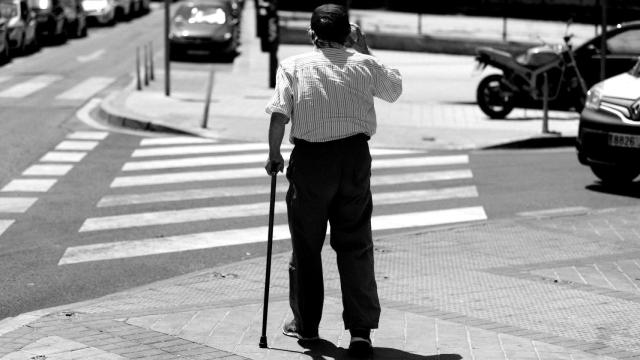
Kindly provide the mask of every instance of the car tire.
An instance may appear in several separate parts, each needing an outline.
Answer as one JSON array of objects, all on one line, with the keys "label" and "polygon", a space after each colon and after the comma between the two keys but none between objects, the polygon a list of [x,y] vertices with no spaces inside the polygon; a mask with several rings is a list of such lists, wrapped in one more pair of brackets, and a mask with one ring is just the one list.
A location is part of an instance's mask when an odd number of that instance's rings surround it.
[{"label": "car tire", "polygon": [[515,105],[513,96],[506,93],[503,89],[502,83],[503,75],[499,74],[493,74],[484,78],[479,84],[476,93],[476,97],[477,103],[482,111],[488,116],[493,119],[504,119],[513,109]]},{"label": "car tire", "polygon": [[595,164],[591,164],[590,167],[595,176],[599,178],[605,185],[616,185],[627,184],[633,181],[640,173],[640,168],[635,168],[626,166],[616,165]]},{"label": "car tire", "polygon": [[5,46],[1,54],[0,55],[0,65],[7,64],[10,60],[11,56],[9,48],[9,40],[7,36],[5,39]]}]

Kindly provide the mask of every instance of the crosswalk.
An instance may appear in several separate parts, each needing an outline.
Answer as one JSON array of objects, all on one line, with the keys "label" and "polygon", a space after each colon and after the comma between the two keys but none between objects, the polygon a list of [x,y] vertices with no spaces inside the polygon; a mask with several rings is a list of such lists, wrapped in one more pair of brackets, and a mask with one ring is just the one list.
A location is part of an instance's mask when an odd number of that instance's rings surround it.
[{"label": "crosswalk", "polygon": [[[63,76],[51,74],[40,74],[42,75],[27,76],[9,75],[0,77],[0,100],[4,99],[15,100],[26,98],[35,94],[39,93],[52,86],[64,80]],[[59,101],[83,101],[92,97],[115,82],[116,77],[92,76],[87,78],[72,82],[62,91],[55,90],[57,94],[52,99]]]},{"label": "crosswalk", "polygon": [[[63,265],[163,254],[228,246],[264,242],[267,232],[269,180],[263,168],[268,147],[267,143],[230,143],[213,140],[185,137],[143,138],[110,184],[110,190],[99,199],[91,216],[86,218],[78,230],[79,239],[88,238],[85,244],[68,247],[58,262]],[[373,159],[371,184],[373,192],[374,210],[372,225],[375,234],[391,230],[407,230],[439,225],[486,220],[487,216],[479,201],[467,155],[433,155],[422,151],[391,149],[371,149]],[[284,176],[279,176],[277,189],[276,222],[274,229],[274,241],[289,239],[284,196],[288,185]],[[152,236],[156,227],[180,232]],[[78,150],[72,143],[58,145],[66,149],[65,154]],[[292,148],[283,144],[283,155],[288,156]]]}]

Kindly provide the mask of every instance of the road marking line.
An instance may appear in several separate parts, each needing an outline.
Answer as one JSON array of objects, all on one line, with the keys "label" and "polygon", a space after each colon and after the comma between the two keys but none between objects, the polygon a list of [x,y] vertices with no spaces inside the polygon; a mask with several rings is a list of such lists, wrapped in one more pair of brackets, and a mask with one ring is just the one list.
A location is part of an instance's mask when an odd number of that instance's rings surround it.
[{"label": "road marking line", "polygon": [[[192,172],[170,173],[147,175],[134,175],[130,176],[116,177],[110,187],[123,187],[153,185],[219,180],[242,179],[249,178],[262,177],[266,176],[264,169],[260,167],[229,170],[219,170]],[[385,168],[410,167],[448,165],[454,165],[468,163],[468,156],[462,156],[415,157],[411,158],[373,160],[372,165],[374,170]]]},{"label": "road marking line", "polygon": [[[170,156],[191,155],[211,153],[223,153],[249,151],[267,151],[270,146],[266,143],[251,143],[235,144],[220,144],[177,146],[169,146],[148,148],[138,149],[133,152],[132,157],[147,157]],[[380,149],[374,148],[369,150],[372,155],[399,155],[419,153],[420,151],[399,149]],[[284,143],[281,148],[283,150],[290,150],[294,147]]]},{"label": "road marking line", "polygon": [[177,137],[172,137],[150,138],[142,139],[140,143],[141,146],[148,146],[169,145],[188,144],[192,144],[217,143],[218,141],[213,139],[199,138],[197,137],[179,136]]},{"label": "road marking line", "polygon": [[[220,197],[245,196],[267,194],[271,191],[268,185],[254,185],[250,186],[242,186],[222,187],[195,189],[190,189],[178,191],[167,191],[117,195],[109,195],[104,197],[98,202],[97,206],[102,207],[125,206],[130,205],[193,200],[206,199]],[[446,171],[407,173],[396,175],[374,175],[371,179],[371,186],[402,184],[407,183],[445,181],[451,180],[472,178],[472,174],[470,170],[456,170],[452,171]],[[279,181],[277,187],[277,192],[285,192],[288,188],[288,182],[284,181]]]},{"label": "road marking line", "polygon": [[88,141],[66,140],[61,142],[56,146],[55,150],[71,150],[90,151],[94,149],[99,143],[98,141]]},{"label": "road marking line", "polygon": [[267,176],[265,170],[260,168],[250,168],[248,169],[220,170],[214,171],[187,172],[150,175],[144,175],[116,177],[111,184],[111,188],[170,184],[220,180],[241,179],[246,178],[263,177]]},{"label": "road marking line", "polygon": [[72,133],[67,136],[68,139],[81,140],[104,140],[109,134],[109,132],[101,131],[77,131]]},{"label": "road marking line", "polygon": [[77,61],[83,63],[97,60],[98,59],[106,53],[106,49],[95,50],[94,52],[87,55],[85,55],[77,56]]},{"label": "road marking line", "polygon": [[0,220],[0,236],[16,221],[14,220]]},{"label": "road marking line", "polygon": [[0,93],[0,97],[9,98],[22,98],[32,94],[40,90],[61,79],[61,76],[53,75],[41,75],[33,78],[29,80],[13,86],[1,92]]},{"label": "road marking line", "polygon": [[57,182],[57,179],[16,179],[7,184],[1,191],[4,192],[45,192],[49,191],[52,186]]},{"label": "road marking line", "polygon": [[25,213],[39,198],[33,197],[0,197],[0,213]]},{"label": "road marking line", "polygon": [[409,183],[457,180],[464,179],[468,179],[473,177],[471,170],[465,169],[459,170],[438,171],[424,172],[416,172],[387,175],[381,175],[373,174],[371,178],[371,185],[374,186],[391,185]]},{"label": "road marking line", "polygon": [[[257,153],[255,154],[236,155],[224,156],[218,156],[196,157],[179,159],[157,160],[131,162],[124,164],[122,171],[128,171],[155,170],[164,169],[209,166],[236,164],[265,163],[266,161],[266,155],[263,153]],[[281,155],[286,159],[289,157],[290,153],[285,152]]]},{"label": "road marking line", "polygon": [[527,217],[545,217],[562,216],[583,214],[587,214],[591,209],[587,207],[566,207],[564,208],[546,209],[537,211],[521,212],[517,213],[518,216]]},{"label": "road marking line", "polygon": [[[178,210],[160,211],[128,214],[89,218],[85,220],[79,231],[80,232],[98,231],[161,225],[176,224],[192,222],[224,219],[240,217],[260,216],[268,214],[268,207],[265,202],[238,205],[203,207]],[[476,189],[472,186],[440,189],[373,193],[373,203],[377,205],[385,205],[402,204],[414,202],[424,202],[454,198],[466,198],[478,196]],[[275,214],[286,213],[286,205],[283,201],[275,203]]]},{"label": "road marking line", "polygon": [[[138,161],[126,163],[121,170],[126,171],[130,171],[153,170],[179,168],[193,167],[212,166],[234,164],[241,164],[262,163],[266,161],[266,157],[264,153],[253,153],[253,154],[218,156],[210,156],[160,160],[156,160]],[[370,153],[375,156],[379,155],[398,154],[396,150],[391,151],[383,150],[374,150]],[[290,153],[285,151],[281,154],[285,159],[289,159]]]},{"label": "road marking line", "polygon": [[37,164],[31,166],[24,171],[21,175],[30,176],[63,176],[67,174],[73,167],[73,165],[59,164]]},{"label": "road marking line", "polygon": [[112,84],[117,79],[108,77],[91,77],[87,79],[59,95],[54,98],[60,100],[84,100],[95,95],[95,94]]},{"label": "road marking line", "polygon": [[[251,228],[239,229],[156,238],[131,241],[123,241],[68,247],[57,265],[64,265],[85,262],[153,255],[193,250],[199,250],[227,246],[263,242],[267,232],[267,226]],[[374,231],[450,224],[461,222],[481,221],[487,219],[483,207],[462,208],[380,216],[373,216],[372,221],[372,227]],[[273,236],[274,241],[289,239],[288,225],[274,225]]]},{"label": "road marking line", "polygon": [[204,145],[178,146],[162,147],[138,149],[133,152],[132,157],[142,157],[165,156],[190,155],[208,153],[222,153],[246,151],[268,150],[268,144],[264,143],[247,143],[245,144],[226,144]]},{"label": "road marking line", "polygon": [[51,151],[46,154],[39,160],[42,162],[79,162],[86,156],[87,152],[59,151]]}]

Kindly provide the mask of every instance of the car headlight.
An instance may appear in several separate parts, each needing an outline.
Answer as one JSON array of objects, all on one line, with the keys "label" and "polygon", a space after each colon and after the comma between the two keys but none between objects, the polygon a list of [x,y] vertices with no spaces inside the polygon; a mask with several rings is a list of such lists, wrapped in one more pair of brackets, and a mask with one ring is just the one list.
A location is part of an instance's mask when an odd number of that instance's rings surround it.
[{"label": "car headlight", "polygon": [[232,38],[232,34],[229,32],[228,32],[224,34],[224,39],[227,40],[231,39]]},{"label": "car headlight", "polygon": [[50,6],[50,0],[38,0],[37,4],[39,9],[48,9]]},{"label": "car headlight", "polygon": [[585,108],[587,108],[592,110],[596,110],[600,108],[601,101],[602,99],[602,85],[597,85],[593,87],[587,92],[587,96],[585,104]]}]

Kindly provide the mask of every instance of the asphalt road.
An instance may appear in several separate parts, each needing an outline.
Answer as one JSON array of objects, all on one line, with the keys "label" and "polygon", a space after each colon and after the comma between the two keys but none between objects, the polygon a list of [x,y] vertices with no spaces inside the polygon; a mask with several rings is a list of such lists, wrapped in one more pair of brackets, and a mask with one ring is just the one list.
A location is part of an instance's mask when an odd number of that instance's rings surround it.
[{"label": "asphalt road", "polygon": [[[160,35],[148,29],[161,29],[162,12],[156,11],[144,17],[112,28],[91,28],[89,37],[18,59],[0,69],[0,157],[0,201],[32,201],[22,212],[18,206],[0,206],[0,226],[10,224],[0,231],[0,319],[23,312],[88,299],[216,265],[263,255],[269,178],[259,173],[266,151],[258,145],[195,143],[189,139],[168,138],[176,143],[149,143],[145,134],[95,131],[78,120],[78,113],[88,101],[130,83],[135,47],[153,40],[158,45]],[[467,152],[379,152],[374,154],[374,193],[379,194],[375,212],[376,236],[472,219],[509,219],[530,213],[558,213],[634,205],[639,193],[636,189],[602,189],[588,170],[577,163],[573,149],[547,150],[499,150]],[[435,101],[472,102],[476,79],[470,75],[470,58],[435,55],[430,58],[433,69],[420,75],[426,80],[448,85],[432,90]],[[47,85],[27,96],[17,96],[16,85],[38,78]],[[82,153],[82,159],[46,161],[48,157],[73,154]],[[21,180],[54,180],[49,188],[33,191],[44,184],[26,184]],[[285,252],[290,248],[286,241],[276,241],[274,252]],[[275,218],[280,229],[286,228],[286,217],[281,210]],[[429,225],[421,221],[425,218],[450,219]],[[181,63],[179,67],[200,67],[208,65]],[[436,157],[440,164],[427,164]],[[65,172],[52,176],[52,170]],[[57,165],[54,170],[43,165]]]}]

